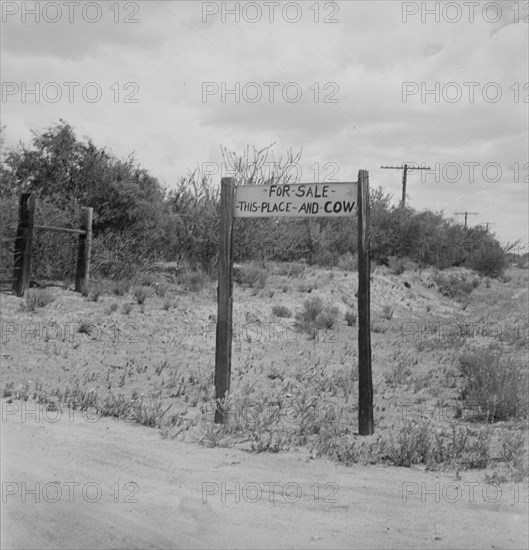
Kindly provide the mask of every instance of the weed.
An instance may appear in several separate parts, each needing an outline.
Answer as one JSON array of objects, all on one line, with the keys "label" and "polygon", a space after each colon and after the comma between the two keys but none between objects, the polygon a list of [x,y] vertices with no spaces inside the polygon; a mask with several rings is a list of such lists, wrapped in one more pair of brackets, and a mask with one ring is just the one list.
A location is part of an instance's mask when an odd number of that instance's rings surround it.
[{"label": "weed", "polygon": [[25,292],[24,297],[24,308],[28,311],[34,311],[38,308],[44,307],[53,301],[54,299],[53,295],[49,291],[45,289],[30,289]]},{"label": "weed", "polygon": [[161,283],[156,283],[154,286],[156,296],[161,297],[159,298],[164,298],[169,288],[167,284]]},{"label": "weed", "polygon": [[80,323],[80,324],[77,331],[78,333],[90,335],[90,327],[93,326],[92,323],[91,323],[84,321]]},{"label": "weed", "polygon": [[178,275],[178,282],[183,285],[185,289],[189,292],[195,293],[200,291],[206,286],[208,279],[205,273],[201,270],[195,270],[183,269]]},{"label": "weed", "polygon": [[352,309],[348,309],[345,314],[345,319],[346,321],[348,326],[355,326],[357,322],[357,315],[356,311]]},{"label": "weed", "polygon": [[394,362],[391,366],[389,372],[384,373],[384,379],[385,383],[389,386],[396,386],[402,383],[411,376],[412,372],[405,360],[400,359]]},{"label": "weed", "polygon": [[299,285],[298,286],[298,291],[300,292],[311,293],[316,287],[315,283],[310,283],[306,282],[308,283],[303,283]]},{"label": "weed", "polygon": [[292,315],[292,313],[288,307],[281,305],[276,305],[272,306],[272,312],[276,317],[283,318],[290,318]]},{"label": "weed", "polygon": [[173,299],[169,297],[165,297],[163,304],[163,309],[167,311],[174,307],[176,307],[176,301]]},{"label": "weed", "polygon": [[152,295],[152,291],[153,290],[148,287],[144,286],[140,286],[132,288],[132,293],[136,300],[139,305],[144,304],[145,300],[150,296]]},{"label": "weed", "polygon": [[349,252],[342,255],[338,258],[338,262],[337,264],[338,268],[344,271],[356,271],[358,267],[358,263],[357,258]]},{"label": "weed", "polygon": [[90,301],[97,302],[102,294],[104,290],[104,286],[102,282],[98,281],[91,284],[90,287],[88,294],[88,298]]},{"label": "weed", "polygon": [[470,294],[475,287],[472,282],[468,282],[463,277],[459,278],[454,275],[445,276],[445,275],[439,273],[434,277],[434,281],[437,285],[440,291],[444,296],[460,300],[465,298],[469,294]]},{"label": "weed", "polygon": [[116,302],[112,302],[114,303],[109,304],[105,311],[107,313],[105,314],[110,314],[118,310],[118,305]]},{"label": "weed", "polygon": [[246,285],[253,288],[264,288],[265,286],[268,274],[266,270],[253,263],[248,264],[233,269],[233,280],[242,285]]},{"label": "weed", "polygon": [[304,273],[305,269],[305,265],[301,263],[293,262],[288,263],[283,263],[279,266],[277,271],[278,275],[283,276],[295,278],[299,278]]},{"label": "weed", "polygon": [[116,296],[122,296],[126,295],[129,291],[131,286],[130,281],[127,279],[122,279],[118,281],[117,281],[113,284],[112,291]]},{"label": "weed", "polygon": [[304,305],[304,310],[296,315],[296,319],[298,322],[298,328],[314,337],[318,329],[328,329],[333,328],[337,321],[338,313],[338,309],[330,306],[325,306],[321,298],[316,297],[305,300]]},{"label": "weed", "polygon": [[371,331],[375,333],[386,333],[389,328],[389,324],[376,321],[371,320]]},{"label": "weed", "polygon": [[388,321],[392,319],[394,312],[394,306],[392,306],[388,304],[387,304],[383,306],[382,313],[381,312],[382,317],[388,320]]},{"label": "weed", "polygon": [[527,401],[526,390],[528,383],[528,372],[513,357],[507,356],[503,358],[492,349],[488,348],[464,353],[460,358],[460,370],[465,380],[461,396],[468,404],[473,406],[479,419],[483,419],[491,422],[523,417],[527,415],[529,405]]}]

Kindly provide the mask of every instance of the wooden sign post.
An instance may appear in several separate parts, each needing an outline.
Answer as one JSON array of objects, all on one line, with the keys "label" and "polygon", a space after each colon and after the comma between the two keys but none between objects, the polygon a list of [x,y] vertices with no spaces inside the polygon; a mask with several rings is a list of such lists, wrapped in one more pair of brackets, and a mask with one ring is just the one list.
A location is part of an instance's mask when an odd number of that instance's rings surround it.
[{"label": "wooden sign post", "polygon": [[370,435],[374,433],[373,403],[370,327],[370,268],[369,245],[369,177],[367,171],[361,169],[359,173],[358,192],[358,381],[359,387],[358,422],[360,435]]},{"label": "wooden sign post", "polygon": [[360,436],[374,434],[370,330],[370,272],[369,249],[369,180],[367,171],[360,170],[358,182],[235,186],[232,178],[222,178],[221,185],[218,308],[216,333],[215,384],[216,402],[215,423],[225,423],[227,416],[226,398],[230,388],[232,329],[232,288],[233,253],[232,249],[234,218],[241,217],[333,217],[354,216],[358,209],[358,269],[359,275],[358,300],[359,388],[359,414],[358,419]]},{"label": "wooden sign post", "polygon": [[218,296],[218,309],[216,333],[215,380],[216,406],[214,423],[224,423],[226,413],[224,400],[230,388],[232,336],[233,283],[232,279],[233,263],[233,253],[232,249],[234,214],[234,178],[221,178],[220,228],[219,269]]}]

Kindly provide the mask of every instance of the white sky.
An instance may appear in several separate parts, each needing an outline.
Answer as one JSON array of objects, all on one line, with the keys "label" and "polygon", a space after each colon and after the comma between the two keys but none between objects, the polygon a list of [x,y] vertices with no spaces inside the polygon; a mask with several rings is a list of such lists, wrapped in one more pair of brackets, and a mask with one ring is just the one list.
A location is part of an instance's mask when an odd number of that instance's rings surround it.
[{"label": "white sky", "polygon": [[[7,145],[30,141],[32,129],[40,131],[62,118],[74,126],[79,137],[88,136],[120,157],[134,152],[137,159],[169,189],[179,177],[204,163],[221,163],[220,145],[240,153],[247,145],[261,148],[273,142],[277,158],[302,147],[301,182],[321,181],[336,169],[335,180],[355,181],[359,169],[369,169],[371,187],[382,186],[398,200],[401,192],[401,171],[380,169],[380,165],[414,163],[438,167],[437,174],[409,174],[407,190],[411,207],[454,212],[468,211],[480,213],[468,218],[471,225],[487,222],[503,243],[519,239],[528,242],[528,168],[529,82],[527,2],[434,2],[362,1],[325,2],[303,1],[277,4],[271,23],[269,2],[136,1],[138,2],[2,2],[2,125],[6,126]],[[81,90],[90,81],[100,87],[101,99],[92,103],[84,98]],[[232,89],[240,83],[240,102],[231,94],[221,97],[221,87]],[[37,83],[41,86],[37,97],[25,92]],[[422,97],[422,92],[434,89],[439,82],[438,103],[433,92]],[[203,97],[203,84],[219,92]],[[95,97],[96,86],[85,88],[89,98]],[[244,98],[253,99],[259,88],[263,98],[253,103]],[[423,7],[440,10],[437,22],[435,13],[425,13]],[[223,12],[238,7],[239,23],[233,14]],[[130,93],[137,103],[123,102]],[[262,19],[252,23],[260,7]],[[274,81],[274,102],[268,96]],[[303,94],[297,102],[294,98],[297,89]],[[315,175],[314,163],[319,163],[319,177]],[[37,7],[39,22],[30,11]],[[53,103],[57,89],[63,96]],[[80,85],[68,87],[64,82],[76,82]],[[403,101],[403,84],[409,92]]]}]

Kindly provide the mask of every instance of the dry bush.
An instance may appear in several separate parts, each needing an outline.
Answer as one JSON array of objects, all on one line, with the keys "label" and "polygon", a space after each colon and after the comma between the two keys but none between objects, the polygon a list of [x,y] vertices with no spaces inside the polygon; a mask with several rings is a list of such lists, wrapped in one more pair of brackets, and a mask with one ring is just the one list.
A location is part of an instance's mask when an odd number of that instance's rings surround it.
[{"label": "dry bush", "polygon": [[281,305],[276,305],[272,306],[272,312],[276,317],[283,318],[290,318],[292,315],[292,313],[288,307]]},{"label": "dry bush", "polygon": [[526,417],[528,411],[527,390],[529,379],[527,369],[524,369],[520,363],[510,356],[501,357],[497,350],[490,349],[481,349],[464,353],[460,358],[460,371],[464,378],[464,385],[461,396],[468,405],[473,407],[476,418],[492,422]]},{"label": "dry bush", "polygon": [[24,308],[28,311],[34,311],[38,308],[44,307],[53,301],[54,299],[53,295],[46,289],[34,289],[30,288],[25,292],[24,297]]},{"label": "dry bush", "polygon": [[200,291],[206,286],[208,282],[208,278],[206,274],[203,270],[199,269],[193,270],[189,268],[183,268],[181,272],[178,275],[177,280],[179,284],[183,285],[185,289],[189,292],[195,293]]},{"label": "dry bush", "polygon": [[130,281],[127,279],[121,279],[118,281],[113,282],[112,291],[116,296],[123,296],[127,294],[129,292],[131,285]]},{"label": "dry bush", "polygon": [[296,315],[299,329],[312,335],[319,329],[331,329],[336,324],[339,312],[337,308],[324,304],[321,298],[316,297],[305,300],[303,310]]},{"label": "dry bush", "polygon": [[90,284],[90,285],[88,293],[88,298],[90,301],[97,302],[104,291],[104,285],[101,281],[97,281]]},{"label": "dry bush", "polygon": [[152,295],[153,291],[149,287],[143,286],[137,286],[132,289],[132,293],[136,300],[139,305],[144,304],[145,300]]},{"label": "dry bush", "polygon": [[242,285],[246,285],[253,288],[264,288],[267,280],[268,274],[266,270],[253,263],[249,263],[233,269],[233,280]]},{"label": "dry bush", "polygon": [[348,326],[355,326],[357,321],[357,312],[352,309],[348,309],[348,310],[345,315],[345,319],[347,323]]},{"label": "dry bush", "polygon": [[383,318],[388,320],[388,321],[392,319],[394,312],[394,306],[392,306],[388,304],[387,304],[383,306],[382,312],[381,314]]}]

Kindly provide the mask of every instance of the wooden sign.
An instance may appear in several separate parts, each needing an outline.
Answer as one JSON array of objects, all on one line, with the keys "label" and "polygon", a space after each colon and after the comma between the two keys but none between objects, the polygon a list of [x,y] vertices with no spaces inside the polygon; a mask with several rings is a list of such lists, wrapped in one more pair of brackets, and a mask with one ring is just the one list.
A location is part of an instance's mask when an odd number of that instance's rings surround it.
[{"label": "wooden sign", "polygon": [[327,183],[264,185],[245,185],[235,187],[234,210],[234,217],[331,217],[352,216],[356,215],[357,201],[357,182],[348,183]]},{"label": "wooden sign", "polygon": [[374,434],[370,328],[370,268],[369,245],[369,176],[367,171],[359,170],[358,182],[346,183],[322,183],[289,185],[235,186],[233,178],[223,178],[221,183],[219,261],[218,308],[216,338],[215,369],[215,392],[217,404],[215,414],[215,423],[224,423],[227,419],[228,410],[225,400],[230,391],[232,340],[233,292],[233,237],[234,219],[238,217],[306,217],[321,216],[332,217],[358,215],[358,350],[358,383],[359,395],[358,432],[361,436]]}]

